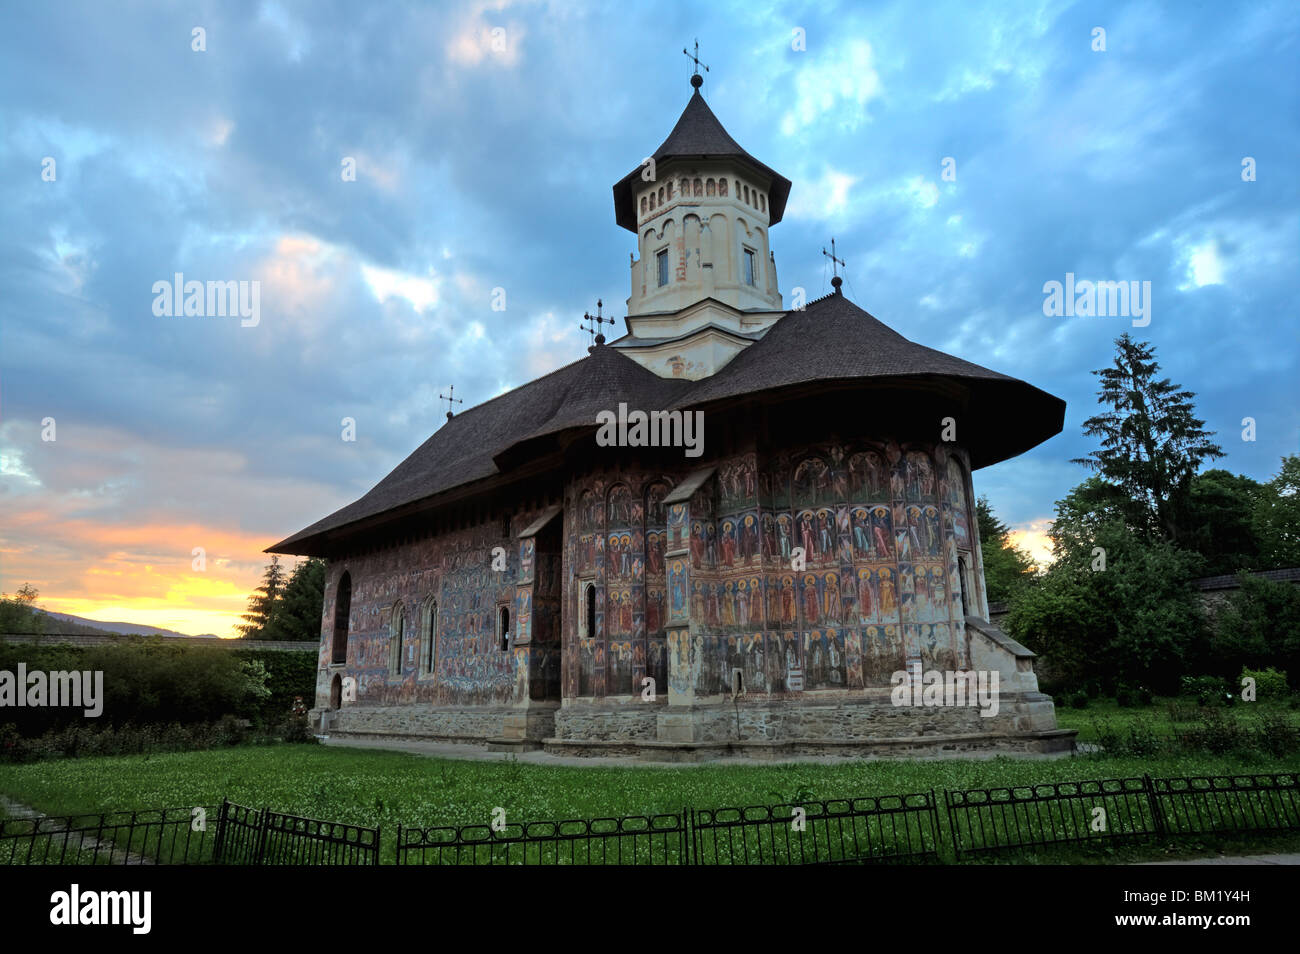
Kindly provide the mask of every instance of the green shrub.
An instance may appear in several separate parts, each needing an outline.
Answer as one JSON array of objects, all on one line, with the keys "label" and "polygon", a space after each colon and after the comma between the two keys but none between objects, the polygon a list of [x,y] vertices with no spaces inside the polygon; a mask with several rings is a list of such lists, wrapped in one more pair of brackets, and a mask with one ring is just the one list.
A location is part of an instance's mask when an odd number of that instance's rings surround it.
[{"label": "green shrub", "polygon": [[1232,688],[1226,680],[1217,676],[1205,675],[1203,676],[1184,676],[1181,681],[1180,686],[1181,695],[1195,699],[1199,705],[1205,705],[1220,704],[1224,702],[1225,696],[1232,697]]},{"label": "green shrub", "polygon": [[1261,670],[1254,670],[1247,668],[1243,668],[1238,682],[1238,687],[1242,685],[1247,678],[1254,679],[1255,685],[1256,699],[1260,701],[1266,700],[1271,701],[1280,700],[1286,697],[1288,692],[1287,674],[1272,667]]}]

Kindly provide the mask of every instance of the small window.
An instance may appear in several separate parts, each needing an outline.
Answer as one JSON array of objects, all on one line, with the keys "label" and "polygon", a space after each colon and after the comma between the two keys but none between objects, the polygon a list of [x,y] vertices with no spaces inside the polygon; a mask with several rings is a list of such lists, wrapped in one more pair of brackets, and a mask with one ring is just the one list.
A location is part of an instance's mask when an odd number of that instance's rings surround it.
[{"label": "small window", "polygon": [[350,574],[346,570],[340,579],[336,599],[331,660],[332,664],[342,664],[346,662],[351,593],[351,581]]},{"label": "small window", "polygon": [[761,210],[765,214],[767,211],[767,207],[766,198],[765,194],[760,194],[760,198]]},{"label": "small window", "polygon": [[647,212],[647,198],[644,194],[640,199],[640,211],[642,216],[645,216]]},{"label": "small window", "polygon": [[756,284],[756,272],[755,255],[752,250],[744,249],[745,279],[746,283],[752,286]]},{"label": "small window", "polygon": [[667,250],[662,250],[657,253],[657,263],[658,285],[663,286],[668,285],[668,254]]},{"label": "small window", "polygon": [[402,608],[399,604],[393,609],[390,621],[390,651],[389,668],[391,676],[400,676],[402,670],[403,660],[405,620]]},{"label": "small window", "polygon": [[509,609],[505,606],[501,606],[498,613],[499,619],[499,638],[500,650],[504,652],[509,650],[510,618]]},{"label": "small window", "polygon": [[430,675],[435,671],[436,661],[435,647],[436,643],[438,619],[438,609],[436,600],[430,600],[425,611],[424,628],[424,640],[421,656],[421,671],[423,675]]},{"label": "small window", "polygon": [[594,583],[590,582],[586,584],[584,595],[585,599],[585,611],[584,615],[586,627],[584,634],[585,638],[594,638],[596,634],[596,588]]}]

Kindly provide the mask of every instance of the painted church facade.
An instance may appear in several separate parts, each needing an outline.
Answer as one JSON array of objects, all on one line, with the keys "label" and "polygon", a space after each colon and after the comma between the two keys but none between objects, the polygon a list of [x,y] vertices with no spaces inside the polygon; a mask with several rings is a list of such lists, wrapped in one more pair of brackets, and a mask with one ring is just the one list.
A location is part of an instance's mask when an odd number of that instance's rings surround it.
[{"label": "painted church facade", "polygon": [[[587,357],[453,417],[366,496],[270,549],[329,558],[315,717],[334,735],[422,738],[571,753],[693,760],[736,755],[881,755],[952,751],[1066,751],[1074,734],[1057,728],[1051,699],[1038,691],[1030,652],[988,623],[971,471],[1018,454],[1060,431],[1065,404],[1028,384],[910,342],[835,291],[793,310],[784,309],[768,230],[781,220],[791,183],[736,145],[704,101],[697,86],[676,127],[652,157],[613,187],[617,222],[637,235],[624,335],[607,345],[599,335]],[[984,715],[974,706],[899,706],[895,673],[968,670],[998,672],[998,712]],[[703,425],[700,449],[597,440],[598,422],[621,405],[665,422],[692,416]]]}]

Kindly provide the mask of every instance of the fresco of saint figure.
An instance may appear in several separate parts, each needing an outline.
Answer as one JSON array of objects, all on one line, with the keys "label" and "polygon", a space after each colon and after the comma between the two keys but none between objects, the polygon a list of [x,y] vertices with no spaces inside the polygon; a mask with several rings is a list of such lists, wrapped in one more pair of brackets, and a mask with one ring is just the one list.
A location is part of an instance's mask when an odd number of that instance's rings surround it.
[{"label": "fresco of saint figure", "polygon": [[789,514],[783,513],[777,517],[778,552],[783,561],[791,559],[792,545],[791,518]]},{"label": "fresco of saint figure", "polygon": [[834,545],[835,537],[833,516],[831,511],[824,509],[817,512],[818,553],[822,555],[828,555],[834,552]]},{"label": "fresco of saint figure", "polygon": [[815,576],[810,574],[804,577],[804,596],[803,605],[805,621],[811,624],[816,622],[819,618],[819,601]]},{"label": "fresco of saint figure", "polygon": [[885,620],[892,619],[898,607],[898,602],[893,573],[889,568],[885,567],[879,570],[879,601],[881,618]]},{"label": "fresco of saint figure", "polygon": [[806,558],[812,558],[816,553],[816,539],[814,523],[814,517],[811,511],[803,511],[798,515],[799,544],[803,549]]},{"label": "fresco of saint figure", "polygon": [[734,532],[734,525],[732,521],[728,520],[723,522],[719,539],[723,565],[733,567],[736,551],[736,544]]},{"label": "fresco of saint figure", "polygon": [[824,604],[825,610],[825,618],[829,621],[840,620],[842,613],[838,575],[834,573],[828,573],[825,578]]},{"label": "fresco of saint figure", "polygon": [[871,550],[869,520],[866,508],[855,508],[852,513],[852,525],[851,533],[855,557],[866,558]]},{"label": "fresco of saint figure", "polygon": [[872,584],[872,575],[869,569],[863,568],[858,570],[858,608],[859,616],[862,621],[872,621],[876,620],[877,609],[876,600]]},{"label": "fresco of saint figure", "polygon": [[873,547],[872,558],[879,560],[888,560],[893,558],[893,550],[890,544],[892,529],[888,507],[878,506],[871,511]]}]

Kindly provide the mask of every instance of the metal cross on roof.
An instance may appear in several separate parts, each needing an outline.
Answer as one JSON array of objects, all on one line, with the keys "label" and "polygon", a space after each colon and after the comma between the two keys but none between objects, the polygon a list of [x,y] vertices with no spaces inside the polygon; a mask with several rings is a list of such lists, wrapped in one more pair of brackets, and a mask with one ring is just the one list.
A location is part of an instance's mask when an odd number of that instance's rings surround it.
[{"label": "metal cross on roof", "polygon": [[694,70],[691,82],[694,87],[698,88],[703,82],[702,78],[699,78],[699,69],[702,65],[706,73],[709,71],[709,67],[701,62],[698,57],[698,39],[696,38],[694,44],[694,54],[684,48],[683,53],[694,62]]},{"label": "metal cross on roof", "polygon": [[831,251],[827,252],[824,246],[821,253],[832,261],[833,271],[832,285],[838,294],[842,281],[838,275],[837,266],[841,265],[846,266],[846,262],[836,257],[835,250],[835,241],[832,236],[831,243]]},{"label": "metal cross on roof", "polygon": [[615,324],[615,319],[602,317],[601,312],[603,305],[602,301],[598,298],[598,314],[592,317],[588,312],[584,314],[580,327],[590,335],[594,335],[593,344],[588,350],[593,350],[595,346],[605,344],[605,337],[599,332],[599,326],[604,323]]},{"label": "metal cross on roof", "polygon": [[439,394],[438,398],[448,402],[448,406],[446,414],[448,421],[453,417],[453,413],[451,407],[453,403],[464,403],[462,399],[454,399],[454,385],[449,387],[449,392],[447,395]]}]

